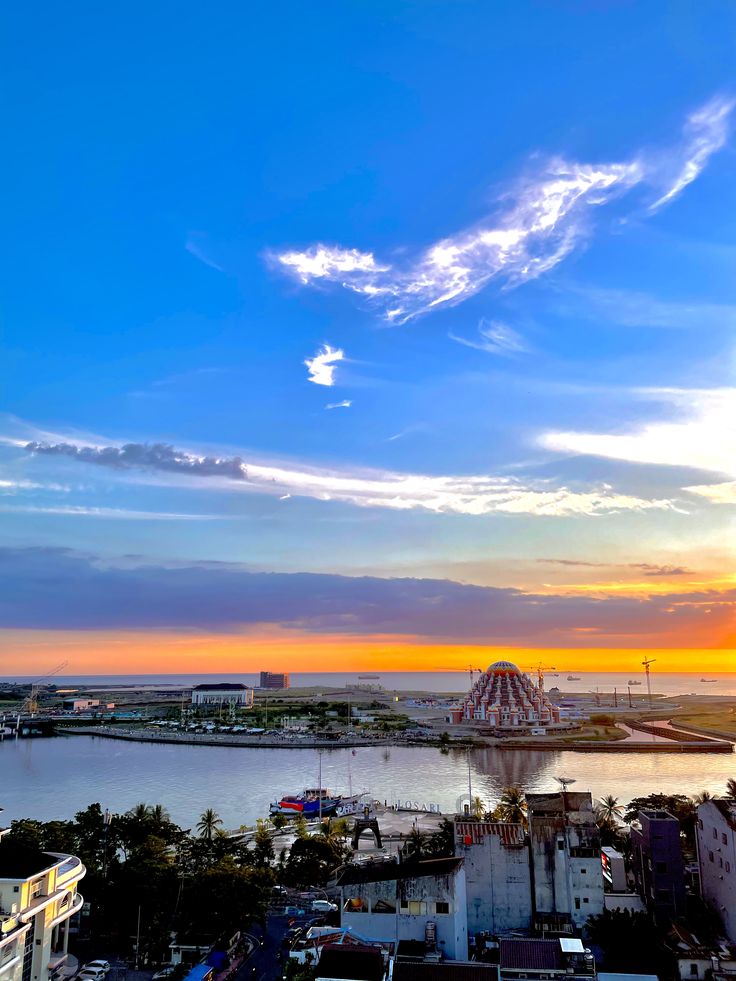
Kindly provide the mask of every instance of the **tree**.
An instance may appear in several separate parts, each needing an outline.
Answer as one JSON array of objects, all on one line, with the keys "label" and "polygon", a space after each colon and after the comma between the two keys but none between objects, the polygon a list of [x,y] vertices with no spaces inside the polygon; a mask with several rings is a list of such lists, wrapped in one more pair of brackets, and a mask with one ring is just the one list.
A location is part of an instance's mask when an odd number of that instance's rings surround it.
[{"label": "tree", "polygon": [[283,813],[277,812],[270,817],[270,820],[276,830],[280,830],[284,828],[288,823],[288,819]]},{"label": "tree", "polygon": [[427,844],[427,854],[433,857],[452,857],[455,853],[455,830],[454,823],[446,818],[443,818],[438,830],[429,837]]},{"label": "tree", "polygon": [[420,860],[425,856],[429,846],[429,837],[418,828],[413,826],[407,837],[403,850],[406,856],[416,860]]},{"label": "tree", "polygon": [[713,799],[712,794],[707,790],[703,790],[694,795],[693,800],[696,807]]},{"label": "tree", "polygon": [[726,786],[726,792],[725,796],[732,800],[736,799],[736,778],[728,778]]},{"label": "tree", "polygon": [[640,973],[644,971],[659,974],[661,966],[658,962],[657,955],[659,946],[657,934],[647,913],[605,909],[603,913],[589,918],[588,928],[592,941],[603,949],[605,967],[611,971]]},{"label": "tree", "polygon": [[269,867],[273,861],[275,856],[272,837],[267,825],[263,819],[258,819],[254,841],[254,863],[256,867],[261,868]]},{"label": "tree", "polygon": [[624,807],[619,802],[618,798],[611,795],[607,795],[599,800],[596,806],[596,811],[598,815],[606,821],[614,823],[621,818],[624,812]]},{"label": "tree", "polygon": [[223,823],[217,812],[211,808],[207,808],[202,814],[197,826],[200,836],[208,841],[212,841],[214,835],[217,828]]},{"label": "tree", "polygon": [[623,816],[624,823],[630,824],[636,819],[640,810],[665,810],[679,820],[681,833],[691,847],[694,845],[695,807],[693,800],[684,794],[669,795],[660,793],[656,793],[640,798],[633,798]]},{"label": "tree", "polygon": [[502,821],[506,823],[518,823],[526,827],[527,823],[527,810],[528,808],[523,789],[518,785],[514,785],[504,789],[496,809]]}]

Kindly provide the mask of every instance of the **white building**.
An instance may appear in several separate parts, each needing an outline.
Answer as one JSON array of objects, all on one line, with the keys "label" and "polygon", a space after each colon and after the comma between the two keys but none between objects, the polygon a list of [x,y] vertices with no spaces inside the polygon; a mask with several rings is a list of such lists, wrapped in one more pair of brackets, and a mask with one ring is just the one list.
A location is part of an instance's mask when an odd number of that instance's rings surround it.
[{"label": "white building", "polygon": [[217,708],[222,706],[244,708],[252,708],[254,697],[253,689],[243,684],[235,683],[222,683],[218,684],[203,684],[195,686],[192,691],[191,702],[193,706]]},{"label": "white building", "polygon": [[700,872],[701,895],[704,901],[720,918],[726,935],[730,941],[736,942],[736,801],[724,799],[708,800],[697,807],[696,839]]},{"label": "white building", "polygon": [[530,848],[533,878],[534,927],[544,930],[545,924],[555,930],[555,920],[569,918],[576,929],[582,929],[590,916],[601,914],[604,908],[604,887],[601,864],[600,841],[591,794],[568,792],[561,793],[527,794]]},{"label": "white building", "polygon": [[353,865],[345,867],[338,873],[337,882],[341,892],[342,926],[375,940],[396,943],[400,941],[419,941],[435,947],[438,953],[451,960],[466,960],[468,948],[465,871],[462,858],[451,857],[405,862],[386,861],[372,865]]},{"label": "white building", "polygon": [[83,898],[77,891],[77,885],[87,871],[79,859],[70,855],[46,852],[0,840],[0,981],[46,981],[64,966],[68,950],[69,920],[82,908]]},{"label": "white building", "polygon": [[455,823],[456,854],[464,858],[468,928],[469,936],[485,933],[495,935],[517,930],[528,930],[532,921],[532,897],[528,842],[524,827],[520,824],[485,821],[465,821],[457,819]]}]

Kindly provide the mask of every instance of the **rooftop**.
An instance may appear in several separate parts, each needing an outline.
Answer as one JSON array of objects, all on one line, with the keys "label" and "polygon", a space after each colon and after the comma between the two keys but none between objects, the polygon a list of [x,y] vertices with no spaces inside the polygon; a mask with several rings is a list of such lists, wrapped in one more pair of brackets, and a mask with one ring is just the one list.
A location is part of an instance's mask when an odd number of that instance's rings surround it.
[{"label": "rooftop", "polygon": [[393,981],[496,981],[498,974],[497,966],[475,962],[444,961],[439,963],[434,963],[415,960],[404,961],[397,959],[394,964],[393,973]]},{"label": "rooftop", "polygon": [[351,981],[382,981],[384,974],[384,961],[382,953],[379,949],[369,946],[352,946],[332,945],[328,944],[323,947],[316,971],[316,978],[343,979],[351,979]]},{"label": "rooftop", "polygon": [[371,864],[344,866],[337,874],[336,881],[338,886],[353,884],[415,878],[419,877],[452,875],[463,863],[463,859],[456,857],[448,857],[414,861],[405,861],[400,863],[391,861]]},{"label": "rooftop", "polygon": [[3,837],[0,841],[0,879],[28,879],[60,863],[61,859],[57,856],[32,847],[14,843]]},{"label": "rooftop", "polygon": [[[561,792],[526,794],[529,810],[537,814],[561,814],[563,805],[562,796]],[[565,796],[565,811],[587,810],[592,811],[592,798],[590,792],[580,792],[566,791]]]},{"label": "rooftop", "polygon": [[564,969],[565,965],[560,944],[557,940],[521,939],[503,939],[499,940],[499,962],[501,969],[559,970]]},{"label": "rooftop", "polygon": [[222,683],[206,684],[207,683],[194,686],[193,691],[244,691],[248,689],[247,685],[239,683]]}]

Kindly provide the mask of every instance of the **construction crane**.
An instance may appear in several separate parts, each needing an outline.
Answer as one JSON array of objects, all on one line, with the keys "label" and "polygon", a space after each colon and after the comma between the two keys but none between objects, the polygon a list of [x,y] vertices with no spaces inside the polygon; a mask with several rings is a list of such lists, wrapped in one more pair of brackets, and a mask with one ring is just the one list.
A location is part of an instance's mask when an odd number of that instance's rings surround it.
[{"label": "construction crane", "polygon": [[480,675],[483,673],[483,669],[479,668],[473,667],[471,663],[467,665],[470,678],[470,686],[472,689],[474,682],[474,676],[476,672]]},{"label": "construction crane", "polygon": [[530,672],[536,672],[537,675],[538,687],[540,691],[544,691],[544,671],[552,671],[556,670],[554,666],[545,666],[540,662],[535,667],[529,668]]},{"label": "construction crane", "polygon": [[649,704],[651,709],[653,705],[652,698],[650,674],[650,665],[656,661],[656,659],[645,659],[641,662],[645,669]]},{"label": "construction crane", "polygon": [[68,664],[67,660],[58,664],[43,676],[32,682],[30,692],[23,702],[21,708],[21,713],[33,715],[37,714],[39,710],[39,694],[38,690],[41,683],[61,672]]}]

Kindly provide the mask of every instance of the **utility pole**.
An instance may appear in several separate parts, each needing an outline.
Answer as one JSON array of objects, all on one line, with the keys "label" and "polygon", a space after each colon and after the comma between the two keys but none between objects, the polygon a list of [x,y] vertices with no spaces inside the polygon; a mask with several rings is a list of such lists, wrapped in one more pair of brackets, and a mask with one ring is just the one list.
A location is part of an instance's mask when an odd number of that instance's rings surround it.
[{"label": "utility pole", "polygon": [[135,953],[135,966],[136,972],[139,968],[139,961],[140,937],[141,905],[140,907],[140,903],[138,907],[137,922],[136,942]]},{"label": "utility pole", "polygon": [[627,686],[628,694],[628,698],[629,708],[632,708],[633,706],[631,693],[630,686]]}]

